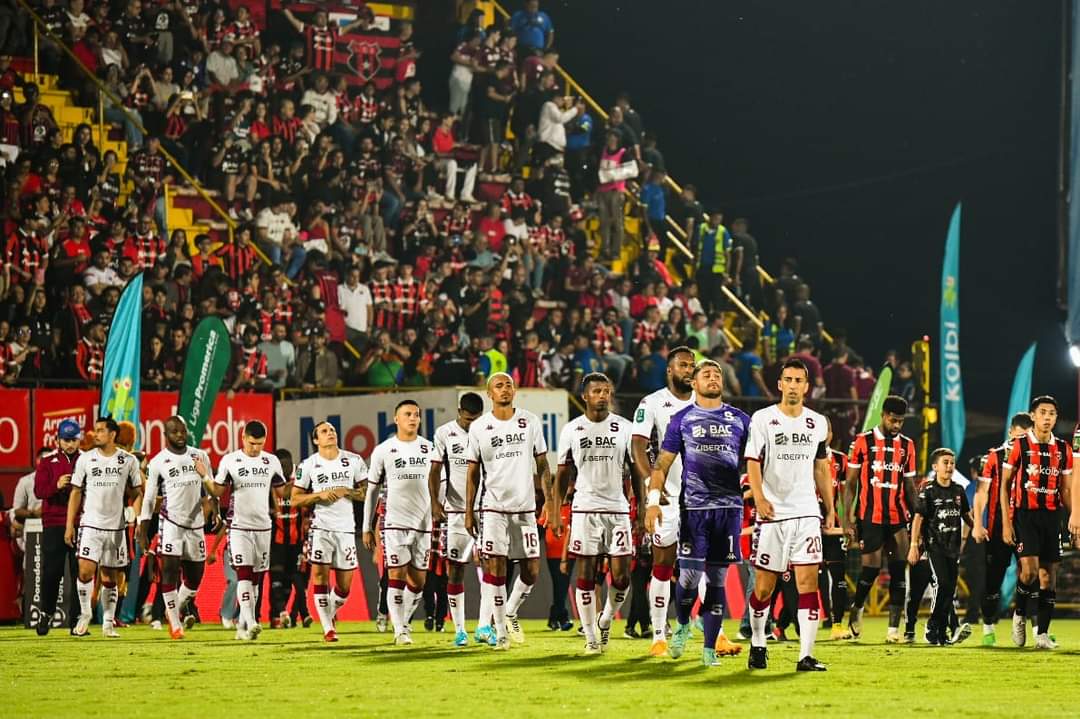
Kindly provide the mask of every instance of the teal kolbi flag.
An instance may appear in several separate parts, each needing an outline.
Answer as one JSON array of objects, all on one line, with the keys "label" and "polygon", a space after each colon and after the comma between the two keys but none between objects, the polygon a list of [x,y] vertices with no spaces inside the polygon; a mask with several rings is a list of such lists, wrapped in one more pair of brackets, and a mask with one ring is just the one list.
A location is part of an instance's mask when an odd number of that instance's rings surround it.
[{"label": "teal kolbi flag", "polygon": [[141,364],[141,342],[143,275],[139,272],[127,284],[121,296],[108,333],[101,384],[100,413],[111,417],[118,422],[129,421],[139,428],[139,403]]},{"label": "teal kolbi flag", "polygon": [[940,322],[940,402],[942,446],[950,448],[959,455],[962,449],[966,426],[966,415],[964,405],[961,373],[959,311],[959,261],[961,204],[957,203],[950,221],[946,241],[942,276]]},{"label": "teal kolbi flag", "polygon": [[[1018,365],[1012,386],[1006,418],[1006,423],[1016,414],[1028,411],[1032,393],[1032,384],[1033,370],[1037,343],[1033,342],[1023,355]],[[1008,425],[1006,424],[1005,436],[1008,441]]]}]

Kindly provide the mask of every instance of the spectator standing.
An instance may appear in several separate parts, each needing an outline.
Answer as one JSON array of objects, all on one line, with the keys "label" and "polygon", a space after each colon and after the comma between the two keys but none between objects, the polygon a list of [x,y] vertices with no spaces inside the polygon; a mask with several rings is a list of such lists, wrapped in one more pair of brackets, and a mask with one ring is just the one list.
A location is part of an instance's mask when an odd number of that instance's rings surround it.
[{"label": "spectator standing", "polygon": [[301,352],[297,359],[296,374],[302,388],[308,390],[319,388],[330,388],[338,386],[340,373],[340,362],[337,356],[328,348],[329,334],[324,329],[320,328],[312,331],[311,335],[312,339],[308,350]]},{"label": "spectator standing", "polygon": [[830,405],[827,412],[835,435],[835,446],[839,448],[847,448],[854,438],[857,413],[853,402],[858,399],[855,372],[848,364],[849,352],[845,346],[823,370],[823,376],[826,389],[826,399],[844,400],[849,403]]},{"label": "spectator standing", "polygon": [[627,177],[622,169],[626,149],[620,146],[620,137],[618,133],[609,131],[606,136],[606,144],[601,154],[599,168],[599,183],[596,194],[600,223],[602,259],[613,260],[620,257],[624,234],[624,195]]},{"label": "spectator standing", "polygon": [[481,46],[484,36],[479,32],[474,32],[466,36],[465,40],[458,45],[451,55],[452,68],[449,79],[449,88],[450,100],[448,109],[450,114],[460,117],[465,116],[475,72],[480,69],[480,58]]},{"label": "spectator standing", "polygon": [[703,304],[708,312],[716,312],[724,307],[723,287],[729,280],[727,273],[732,243],[731,235],[722,223],[723,217],[722,213],[714,210],[710,213],[708,221],[700,226],[694,249],[697,261],[696,278],[701,292]]},{"label": "spectator standing", "polygon": [[549,16],[539,9],[539,0],[526,0],[525,7],[512,15],[510,21],[510,29],[517,38],[519,50],[525,52],[532,50],[543,50],[552,46],[555,32],[554,26]]},{"label": "spectator standing", "polygon": [[346,332],[346,338],[357,350],[363,350],[371,334],[374,317],[372,309],[373,299],[370,289],[360,281],[360,269],[352,266],[346,273],[346,281],[338,286],[338,304],[345,318]]},{"label": "spectator standing", "polygon": [[278,320],[272,323],[271,338],[259,344],[259,350],[266,356],[268,377],[273,388],[278,389],[285,387],[296,372],[296,354],[294,346],[288,340],[288,330],[285,322]]}]

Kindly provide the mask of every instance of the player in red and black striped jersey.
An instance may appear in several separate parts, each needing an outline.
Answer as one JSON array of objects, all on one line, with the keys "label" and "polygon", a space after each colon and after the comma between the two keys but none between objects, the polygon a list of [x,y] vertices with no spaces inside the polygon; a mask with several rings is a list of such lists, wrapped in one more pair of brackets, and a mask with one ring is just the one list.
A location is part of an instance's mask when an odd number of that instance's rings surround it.
[{"label": "player in red and black striped jersey", "polygon": [[[845,572],[845,565],[847,546],[842,528],[838,526],[830,529],[822,528],[823,561],[819,569],[819,585],[822,589],[823,606],[831,626],[831,638],[835,640],[842,639],[849,639],[850,635],[843,625],[843,616],[849,602]],[[830,449],[828,457],[833,489],[835,511],[838,517],[844,508],[842,491],[848,467],[848,459],[845,453]],[[832,431],[830,425],[828,443],[832,443]],[[821,506],[822,512],[825,517],[825,507]],[[823,502],[819,494],[819,503]]]},{"label": "player in red and black striped jersey", "polygon": [[309,522],[309,512],[304,508],[292,505],[291,492],[295,478],[291,453],[285,449],[278,449],[275,453],[281,463],[284,475],[289,480],[284,495],[278,502],[274,517],[270,555],[270,615],[272,628],[288,627],[292,623],[287,609],[290,596],[295,589],[294,608],[298,608],[305,628],[312,622],[306,603],[307,576],[301,569],[303,545]]},{"label": "player in red and black striped jersey", "polygon": [[1052,434],[1058,415],[1057,401],[1046,394],[1031,400],[1030,411],[1034,424],[1030,431],[1011,442],[1008,455],[1003,465],[999,502],[1003,542],[1015,546],[1020,561],[1015,597],[1012,636],[1017,647],[1026,644],[1026,621],[1032,601],[1036,603],[1037,631],[1035,649],[1053,649],[1057,644],[1049,638],[1048,629],[1056,599],[1056,571],[1061,559],[1060,533],[1061,525],[1059,509],[1070,504],[1070,485],[1073,466],[1073,450],[1067,441]]},{"label": "player in red and black striped jersey", "polygon": [[985,543],[985,583],[981,606],[983,621],[983,646],[992,646],[996,643],[995,626],[1000,614],[1001,585],[1014,553],[1013,548],[1002,540],[1000,489],[1003,468],[1012,442],[1024,436],[1034,426],[1031,417],[1028,413],[1018,413],[1010,419],[1009,441],[989,451],[983,461],[974,499],[974,525],[972,535],[976,542]]},{"label": "player in red and black striped jersey", "polygon": [[845,506],[840,518],[850,542],[859,542],[862,558],[862,568],[849,617],[848,627],[853,639],[859,639],[864,602],[880,571],[884,554],[888,556],[889,582],[889,621],[886,641],[891,644],[900,642],[899,624],[906,595],[906,558],[909,547],[910,508],[915,495],[914,480],[916,475],[914,442],[900,432],[908,408],[906,400],[898,396],[889,396],[884,400],[880,424],[873,429],[858,435],[851,446],[846,479]]}]

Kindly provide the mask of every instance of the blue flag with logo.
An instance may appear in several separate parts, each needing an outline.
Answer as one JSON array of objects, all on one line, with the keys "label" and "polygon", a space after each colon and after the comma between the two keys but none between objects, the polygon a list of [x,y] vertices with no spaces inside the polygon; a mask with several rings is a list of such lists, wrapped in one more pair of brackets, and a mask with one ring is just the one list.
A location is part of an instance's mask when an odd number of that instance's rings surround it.
[{"label": "blue flag with logo", "polygon": [[966,417],[963,398],[960,357],[959,306],[959,264],[961,204],[957,203],[950,221],[946,241],[942,277],[941,298],[940,363],[940,396],[942,445],[952,449],[959,455],[963,446],[966,424]]},{"label": "blue flag with logo", "polygon": [[[1032,393],[1032,377],[1037,343],[1033,342],[1023,355],[1018,365],[1012,386],[1006,418],[1006,424],[1015,414],[1028,411]],[[1008,440],[1008,425],[1006,425],[1005,435]]]},{"label": "blue flag with logo", "polygon": [[140,272],[127,283],[121,296],[108,333],[101,384],[100,411],[102,415],[111,416],[116,422],[129,421],[139,428],[139,401],[141,366],[141,344],[143,276]]}]

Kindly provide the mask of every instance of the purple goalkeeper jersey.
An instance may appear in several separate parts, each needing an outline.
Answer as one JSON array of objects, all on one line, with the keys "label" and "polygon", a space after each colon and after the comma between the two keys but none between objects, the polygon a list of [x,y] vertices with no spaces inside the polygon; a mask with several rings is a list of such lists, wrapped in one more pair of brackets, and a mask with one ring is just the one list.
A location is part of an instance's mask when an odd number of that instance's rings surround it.
[{"label": "purple goalkeeper jersey", "polygon": [[662,443],[662,449],[683,456],[681,507],[686,510],[700,510],[741,508],[743,503],[739,467],[749,433],[750,418],[744,412],[725,404],[715,410],[703,409],[694,402],[672,416]]}]

